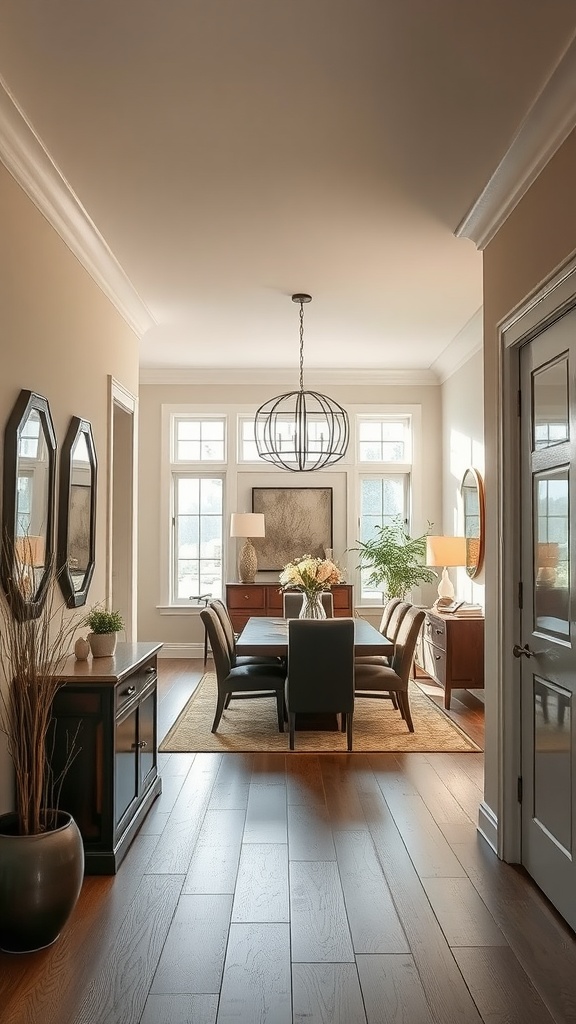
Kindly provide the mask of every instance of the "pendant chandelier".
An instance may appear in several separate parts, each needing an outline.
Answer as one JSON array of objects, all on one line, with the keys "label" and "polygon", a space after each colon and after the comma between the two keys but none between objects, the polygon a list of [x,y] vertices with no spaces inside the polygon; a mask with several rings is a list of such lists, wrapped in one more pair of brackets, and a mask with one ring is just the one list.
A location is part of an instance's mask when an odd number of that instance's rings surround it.
[{"label": "pendant chandelier", "polygon": [[259,456],[279,468],[297,472],[314,471],[333,464],[345,455],[349,440],[349,422],[347,412],[334,400],[316,391],[303,390],[303,305],[311,301],[311,295],[298,293],[292,296],[292,301],[300,304],[300,365],[299,390],[283,394],[266,402],[257,410],[255,418],[255,440]]}]

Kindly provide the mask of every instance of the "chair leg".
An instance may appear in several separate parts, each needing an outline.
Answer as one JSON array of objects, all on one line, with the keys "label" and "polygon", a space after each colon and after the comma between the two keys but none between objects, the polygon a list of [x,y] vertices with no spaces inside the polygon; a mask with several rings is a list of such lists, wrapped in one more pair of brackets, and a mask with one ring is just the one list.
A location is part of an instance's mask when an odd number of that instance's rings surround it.
[{"label": "chair leg", "polygon": [[229,707],[230,702],[232,698],[232,693],[228,693],[225,698],[224,707],[225,710]]},{"label": "chair leg", "polygon": [[400,706],[403,711],[403,717],[407,725],[410,732],[414,732],[414,728],[409,705],[409,700],[407,692],[399,691],[398,696]]},{"label": "chair leg", "polygon": [[294,750],[295,730],[295,713],[289,712],[288,716],[289,722],[289,744],[290,750]]},{"label": "chair leg", "polygon": [[214,720],[211,731],[215,733],[221,718],[225,703],[225,699],[226,695],[218,693],[217,704]]},{"label": "chair leg", "polygon": [[276,693],[277,705],[277,710],[278,724],[279,732],[284,733],[284,717],[285,713],[284,704],[284,695],[282,690],[278,690]]},{"label": "chair leg", "polygon": [[345,712],[341,712],[341,731],[345,733],[347,726],[347,716]]},{"label": "chair leg", "polygon": [[398,702],[396,694],[394,691],[390,691],[390,696],[393,707],[396,710],[398,710]]},{"label": "chair leg", "polygon": [[347,749],[348,751],[352,751],[353,731],[353,712],[349,712],[346,716]]}]

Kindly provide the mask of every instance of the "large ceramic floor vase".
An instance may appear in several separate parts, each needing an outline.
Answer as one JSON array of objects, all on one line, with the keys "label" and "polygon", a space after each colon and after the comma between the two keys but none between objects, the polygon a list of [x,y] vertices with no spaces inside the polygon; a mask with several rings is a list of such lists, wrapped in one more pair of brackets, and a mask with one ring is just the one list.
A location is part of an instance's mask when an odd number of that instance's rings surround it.
[{"label": "large ceramic floor vase", "polygon": [[0,949],[13,953],[31,952],[48,946],[56,940],[76,904],[82,885],[84,869],[84,850],[81,836],[75,821],[67,812],[58,811],[56,828],[33,836],[18,836],[16,815],[12,813],[0,815]]}]

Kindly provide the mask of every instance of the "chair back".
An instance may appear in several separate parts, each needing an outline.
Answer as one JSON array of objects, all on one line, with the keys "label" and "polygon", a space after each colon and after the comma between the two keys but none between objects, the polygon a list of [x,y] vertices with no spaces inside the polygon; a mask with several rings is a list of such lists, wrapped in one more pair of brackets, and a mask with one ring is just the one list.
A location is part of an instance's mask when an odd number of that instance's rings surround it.
[{"label": "chair back", "polygon": [[417,640],[425,615],[424,611],[414,606],[409,606],[400,624],[395,643],[391,667],[407,686]]},{"label": "chair back", "polygon": [[232,660],[224,631],[216,611],[212,607],[208,606],[200,611],[200,616],[205,626],[208,636],[215,666],[218,683],[222,683],[230,673],[232,667]]},{"label": "chair back", "polygon": [[354,620],[350,618],[334,618],[325,620],[291,619],[288,624],[288,661],[286,691],[288,709],[292,712],[352,712],[354,705]]},{"label": "chair back", "polygon": [[[299,592],[283,592],[283,617],[287,619],[298,618],[301,609],[304,596],[303,593]],[[327,618],[334,618],[333,601],[333,594],[329,591],[323,591],[321,595],[321,599]]]},{"label": "chair back", "polygon": [[385,635],[393,642],[395,643],[399,630],[401,624],[409,609],[413,606],[407,602],[400,600],[398,604],[392,610]]},{"label": "chair back", "polygon": [[235,638],[233,626],[227,609],[224,603],[218,599],[212,599],[209,603],[208,607],[212,608],[216,614],[222,627],[228,645],[231,661],[234,662],[235,658]]},{"label": "chair back", "polygon": [[387,637],[389,624],[392,613],[398,604],[402,603],[402,599],[398,598],[390,598],[384,607],[380,623],[379,630],[382,635]]}]

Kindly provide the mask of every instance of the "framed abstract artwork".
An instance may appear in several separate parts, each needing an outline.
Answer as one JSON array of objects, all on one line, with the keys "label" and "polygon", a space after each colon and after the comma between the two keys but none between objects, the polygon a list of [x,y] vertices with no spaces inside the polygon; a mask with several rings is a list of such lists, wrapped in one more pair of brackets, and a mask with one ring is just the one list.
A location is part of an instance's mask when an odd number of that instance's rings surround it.
[{"label": "framed abstract artwork", "polygon": [[252,540],[257,553],[259,571],[280,571],[289,561],[306,554],[323,557],[325,549],[333,547],[333,488],[281,487],[253,487],[252,492],[252,511],[265,514],[265,537]]}]

